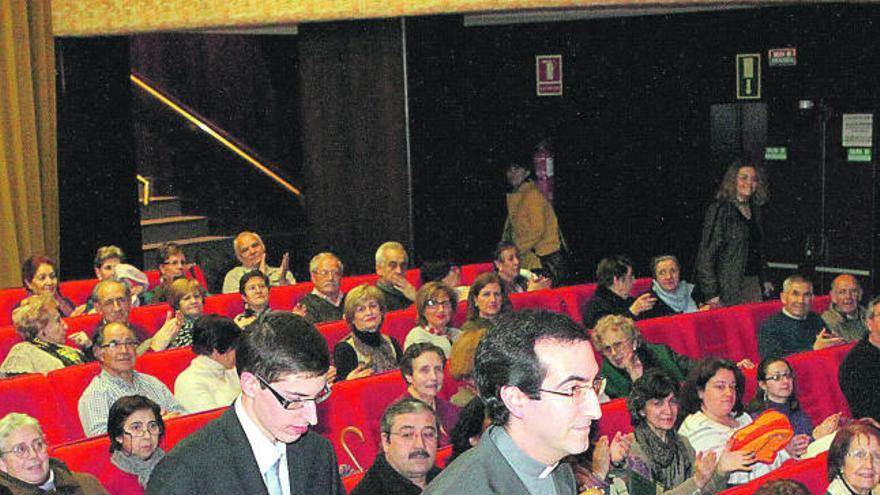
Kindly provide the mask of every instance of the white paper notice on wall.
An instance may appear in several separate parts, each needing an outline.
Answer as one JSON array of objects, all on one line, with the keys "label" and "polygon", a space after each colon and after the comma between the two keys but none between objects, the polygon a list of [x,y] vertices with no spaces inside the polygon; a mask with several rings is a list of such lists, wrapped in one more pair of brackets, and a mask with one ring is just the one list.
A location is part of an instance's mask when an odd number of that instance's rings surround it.
[{"label": "white paper notice on wall", "polygon": [[872,147],[873,131],[873,114],[843,114],[842,129],[842,147]]}]

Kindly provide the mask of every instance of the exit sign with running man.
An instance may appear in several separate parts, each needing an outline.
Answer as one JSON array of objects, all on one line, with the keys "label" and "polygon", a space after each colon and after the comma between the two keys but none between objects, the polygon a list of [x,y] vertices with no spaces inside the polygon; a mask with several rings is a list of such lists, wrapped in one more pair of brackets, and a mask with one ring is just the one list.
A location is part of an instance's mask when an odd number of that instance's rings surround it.
[{"label": "exit sign with running man", "polygon": [[563,94],[562,63],[562,55],[536,55],[536,86],[537,96],[558,96]]}]

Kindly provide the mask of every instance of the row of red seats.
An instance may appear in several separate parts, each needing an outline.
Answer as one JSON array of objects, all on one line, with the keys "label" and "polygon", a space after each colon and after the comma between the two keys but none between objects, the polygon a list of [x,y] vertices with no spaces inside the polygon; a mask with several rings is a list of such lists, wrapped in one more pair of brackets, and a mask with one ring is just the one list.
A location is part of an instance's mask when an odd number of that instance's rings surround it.
[{"label": "row of red seats", "polygon": [[[58,285],[61,293],[76,305],[85,304],[90,296],[93,289],[98,282],[98,278],[77,280],[62,282]],[[26,290],[21,288],[0,289],[0,325],[7,325],[11,323],[11,311],[26,295]],[[207,287],[207,283],[202,269],[197,265],[193,265],[192,273],[203,287]],[[160,276],[158,270],[145,271],[151,288],[158,285]]]},{"label": "row of red seats", "polygon": [[[148,331],[147,335],[139,336],[145,338],[151,335],[160,328],[171,308],[168,304],[157,304],[132,309],[129,320]],[[304,296],[312,291],[313,285],[310,281],[292,285],[272,288],[270,292],[270,307],[280,310],[290,310]],[[233,317],[244,310],[243,301],[238,293],[210,296],[205,299],[205,312],[229,317]],[[0,363],[5,358],[11,348],[22,340],[10,323],[2,323],[3,318],[9,316],[12,307],[21,299],[23,295],[10,304],[10,311],[3,312],[2,301],[0,301],[0,326],[0,345]],[[68,336],[81,330],[90,335],[100,319],[97,314],[64,319],[68,325]],[[481,273],[492,270],[492,263],[480,263],[461,266],[462,284],[469,284]],[[374,274],[342,278],[341,289],[346,292],[360,284],[376,282],[378,276]],[[419,285],[420,270],[416,269],[407,271],[407,279],[417,286]],[[90,280],[91,288],[96,284],[98,280]],[[201,274],[201,270],[195,267],[197,277]]]}]

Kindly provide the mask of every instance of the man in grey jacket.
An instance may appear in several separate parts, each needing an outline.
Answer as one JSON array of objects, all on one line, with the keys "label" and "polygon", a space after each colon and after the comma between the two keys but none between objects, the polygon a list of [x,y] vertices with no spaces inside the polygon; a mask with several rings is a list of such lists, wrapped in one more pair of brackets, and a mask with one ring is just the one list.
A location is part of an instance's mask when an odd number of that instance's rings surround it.
[{"label": "man in grey jacket", "polygon": [[486,402],[493,423],[477,446],[461,455],[428,485],[424,494],[472,494],[476,493],[572,495],[576,494],[576,483],[571,467],[559,460],[568,455],[583,452],[588,448],[591,422],[602,416],[594,386],[598,370],[592,347],[583,328],[565,316],[547,311],[526,310],[502,316],[478,346],[475,358],[475,376],[480,395]]}]

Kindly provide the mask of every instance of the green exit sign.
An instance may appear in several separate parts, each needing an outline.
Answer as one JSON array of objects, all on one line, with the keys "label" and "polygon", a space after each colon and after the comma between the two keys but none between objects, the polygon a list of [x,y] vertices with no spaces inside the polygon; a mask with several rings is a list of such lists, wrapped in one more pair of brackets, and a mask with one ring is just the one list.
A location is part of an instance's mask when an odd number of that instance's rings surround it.
[{"label": "green exit sign", "polygon": [[787,147],[766,147],[764,159],[768,161],[783,161],[787,160]]},{"label": "green exit sign", "polygon": [[761,54],[737,54],[736,59],[737,93],[737,99],[761,99]]},{"label": "green exit sign", "polygon": [[872,148],[847,148],[847,161],[852,162],[872,162]]}]

